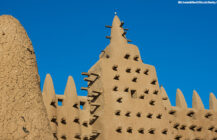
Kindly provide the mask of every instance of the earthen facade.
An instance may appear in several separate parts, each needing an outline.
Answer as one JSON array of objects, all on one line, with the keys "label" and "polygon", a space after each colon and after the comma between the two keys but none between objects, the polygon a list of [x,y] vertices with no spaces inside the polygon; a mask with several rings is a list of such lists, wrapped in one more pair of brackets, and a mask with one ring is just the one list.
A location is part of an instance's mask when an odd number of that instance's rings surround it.
[{"label": "earthen facade", "polygon": [[[1,91],[0,98],[0,139],[4,140],[21,139],[35,139],[51,140],[55,139],[62,140],[125,140],[217,140],[217,101],[213,93],[210,94],[210,109],[205,109],[201,100],[196,91],[193,91],[193,95],[192,108],[188,108],[181,90],[177,89],[176,98],[176,106],[171,106],[169,99],[163,87],[159,85],[155,68],[154,66],[143,63],[137,46],[128,43],[126,36],[126,29],[123,28],[123,23],[115,15],[112,25],[106,27],[111,28],[111,35],[106,37],[110,39],[110,43],[100,55],[99,61],[92,66],[88,72],[83,72],[84,80],[87,81],[87,86],[80,89],[88,91],[88,96],[77,96],[76,87],[73,79],[70,75],[63,95],[56,95],[51,76],[47,74],[44,84],[42,96],[40,90],[40,82],[37,70],[37,66],[33,48],[29,39],[25,31],[18,21],[10,16],[0,16],[0,87]],[[79,106],[83,106],[82,110]]]}]

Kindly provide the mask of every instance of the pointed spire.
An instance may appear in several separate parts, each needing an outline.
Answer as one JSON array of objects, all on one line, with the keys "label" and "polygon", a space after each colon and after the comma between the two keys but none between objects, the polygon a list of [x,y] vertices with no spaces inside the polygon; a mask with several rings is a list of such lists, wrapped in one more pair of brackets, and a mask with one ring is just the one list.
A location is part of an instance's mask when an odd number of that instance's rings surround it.
[{"label": "pointed spire", "polygon": [[183,95],[182,91],[179,89],[177,89],[176,96],[176,106],[182,108],[187,108],[187,104]]},{"label": "pointed spire", "polygon": [[125,37],[126,32],[125,34],[123,27],[122,29],[123,23],[123,21],[122,23],[117,15],[115,15],[113,21],[111,30],[111,34],[110,39],[111,37],[111,43],[113,42],[117,42],[122,43],[120,42],[125,43],[127,43],[127,39]]},{"label": "pointed spire", "polygon": [[161,94],[163,98],[164,104],[167,106],[171,106],[171,104],[167,94],[163,86],[160,87]]},{"label": "pointed spire", "polygon": [[77,92],[76,91],[76,87],[73,79],[72,76],[69,76],[68,79],[64,93],[65,97],[66,97],[65,100],[65,106],[67,103],[72,104],[73,104],[78,101]]},{"label": "pointed spire", "polygon": [[204,109],[204,106],[200,97],[196,91],[194,89],[193,94],[193,99],[192,104],[192,108],[199,109]]},{"label": "pointed spire", "polygon": [[43,92],[42,93],[44,99],[45,95],[47,97],[55,96],[55,92],[52,78],[50,74],[47,74],[45,79],[43,88]]},{"label": "pointed spire", "polygon": [[210,93],[209,102],[209,109],[217,111],[217,101],[215,95],[212,93]]}]

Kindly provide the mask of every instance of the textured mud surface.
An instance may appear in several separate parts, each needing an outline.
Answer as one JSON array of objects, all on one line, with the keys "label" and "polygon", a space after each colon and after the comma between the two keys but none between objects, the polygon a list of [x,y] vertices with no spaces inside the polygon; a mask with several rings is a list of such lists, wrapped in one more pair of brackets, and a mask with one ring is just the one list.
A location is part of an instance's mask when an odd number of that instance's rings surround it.
[{"label": "textured mud surface", "polygon": [[26,33],[24,29],[19,22],[11,16],[2,15],[4,16],[0,16],[0,140],[15,140],[20,139],[37,140],[44,139],[49,140],[53,139],[50,129],[49,121],[48,120],[46,110],[42,98],[40,87],[40,82],[35,55],[31,42]]}]

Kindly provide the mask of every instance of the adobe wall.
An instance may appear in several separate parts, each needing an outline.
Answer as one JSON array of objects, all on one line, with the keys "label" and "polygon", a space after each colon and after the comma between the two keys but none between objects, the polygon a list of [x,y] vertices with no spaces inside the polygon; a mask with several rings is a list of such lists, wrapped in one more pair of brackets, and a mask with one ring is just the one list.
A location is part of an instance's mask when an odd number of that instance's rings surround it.
[{"label": "adobe wall", "polygon": [[215,140],[217,139],[216,104],[217,103],[214,94],[210,95],[210,110],[205,110],[202,102],[198,94],[194,90],[193,99],[193,108],[188,108],[183,96],[180,90],[177,91],[176,107],[172,107],[168,97],[164,88],[159,86],[156,73],[154,66],[143,64],[138,49],[135,45],[129,44],[126,38],[126,32],[123,26],[123,22],[120,22],[119,18],[115,15],[112,26],[106,26],[111,28],[111,36],[106,37],[110,39],[110,43],[100,55],[100,59],[87,73],[82,73],[87,76],[84,80],[88,82],[88,87],[81,89],[88,90],[88,96],[91,97],[90,103],[91,109],[91,117],[95,121],[91,122],[92,130],[98,133],[97,139],[101,140],[120,139],[133,140],[144,139],[159,139],[164,140],[173,139],[177,140],[181,139],[190,140]]},{"label": "adobe wall", "polygon": [[52,140],[53,138],[50,130],[50,126],[47,117],[46,109],[43,102],[41,93],[40,84],[40,79],[38,73],[37,65],[35,55],[32,44],[25,31],[21,24],[16,19],[11,16],[4,15],[0,17],[0,92],[1,90],[0,99],[0,140],[13,140],[17,139],[34,140],[42,140],[46,139]]},{"label": "adobe wall", "polygon": [[[73,78],[69,76],[66,86],[65,90],[64,95],[59,95],[55,93],[53,82],[51,77],[50,74],[47,74],[45,80],[44,84],[43,93],[42,93],[45,104],[48,114],[48,118],[50,122],[50,124],[52,128],[52,132],[55,139],[72,140],[77,139],[88,140],[91,136],[91,132],[92,134],[91,128],[89,125],[89,116],[90,112],[89,105],[87,98],[88,97],[78,96],[77,95],[76,89]],[[80,105],[82,105],[84,109],[80,109]]]}]

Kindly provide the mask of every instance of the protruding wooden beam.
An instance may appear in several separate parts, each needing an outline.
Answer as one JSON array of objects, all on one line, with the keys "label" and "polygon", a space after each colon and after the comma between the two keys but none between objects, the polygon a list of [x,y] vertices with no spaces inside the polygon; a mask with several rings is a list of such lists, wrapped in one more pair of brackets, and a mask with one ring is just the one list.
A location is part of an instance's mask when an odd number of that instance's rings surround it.
[{"label": "protruding wooden beam", "polygon": [[106,36],[107,39],[111,39],[111,37],[110,36]]},{"label": "protruding wooden beam", "polygon": [[88,87],[81,87],[81,90],[88,90]]},{"label": "protruding wooden beam", "polygon": [[128,40],[126,41],[131,42],[133,41],[128,39]]},{"label": "protruding wooden beam", "polygon": [[93,82],[95,80],[88,77],[86,77],[85,79],[84,77],[84,81],[91,82]]},{"label": "protruding wooden beam", "polygon": [[80,73],[83,75],[89,76],[89,73],[85,72]]},{"label": "protruding wooden beam", "polygon": [[120,27],[123,27],[124,23],[123,20],[120,25]]},{"label": "protruding wooden beam", "polygon": [[106,28],[111,28],[113,27],[109,25],[105,25]]},{"label": "protruding wooden beam", "polygon": [[93,75],[98,77],[100,75],[96,73],[90,73],[90,75]]},{"label": "protruding wooden beam", "polygon": [[122,35],[124,38],[127,32],[125,32],[122,34]]}]

